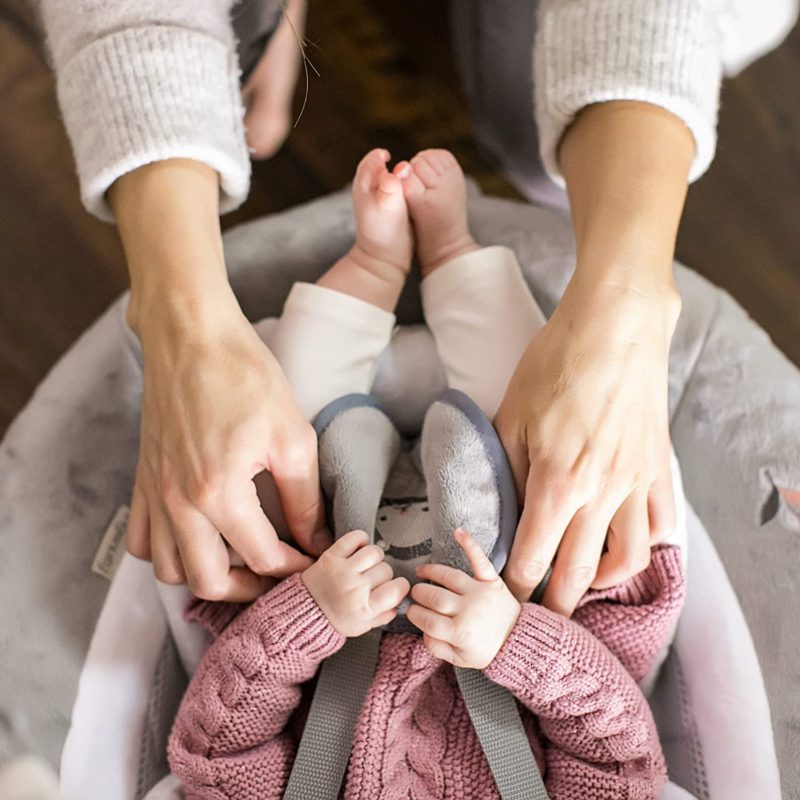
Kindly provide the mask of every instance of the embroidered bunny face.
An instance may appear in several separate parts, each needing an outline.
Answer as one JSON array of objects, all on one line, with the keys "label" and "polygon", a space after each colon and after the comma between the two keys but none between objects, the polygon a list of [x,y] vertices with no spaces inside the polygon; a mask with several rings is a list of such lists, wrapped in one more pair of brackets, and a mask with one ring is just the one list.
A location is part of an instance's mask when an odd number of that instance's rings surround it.
[{"label": "embroidered bunny face", "polygon": [[427,497],[383,498],[376,519],[375,542],[386,551],[386,560],[393,568],[396,574],[405,576],[412,583],[417,581],[415,570],[417,566],[429,560],[431,551],[431,540],[433,533],[433,522]]}]

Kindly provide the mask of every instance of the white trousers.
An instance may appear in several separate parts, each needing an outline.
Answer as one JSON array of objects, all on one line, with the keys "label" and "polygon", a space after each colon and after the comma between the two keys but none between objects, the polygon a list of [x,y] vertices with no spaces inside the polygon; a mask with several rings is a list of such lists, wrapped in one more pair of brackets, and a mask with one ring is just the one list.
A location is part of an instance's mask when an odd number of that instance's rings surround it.
[{"label": "white trousers", "polygon": [[[446,375],[447,385],[468,394],[491,419],[495,414],[513,372],[527,344],[544,323],[544,316],[531,296],[512,250],[496,245],[474,251],[443,265],[421,283],[423,310]],[[326,404],[348,393],[370,393],[378,360],[392,339],[396,321],[394,315],[349,295],[312,284],[298,283],[292,288],[280,319],[261,322],[256,328],[278,360],[294,390],[297,401],[308,419],[313,419]]]},{"label": "white trousers", "polygon": [[[424,315],[445,373],[446,386],[464,391],[492,420],[500,404],[510,379],[528,343],[546,321],[524,279],[514,253],[508,247],[492,246],[468,253],[445,264],[422,281],[421,292]],[[280,318],[264,320],[255,327],[277,358],[295,391],[296,398],[307,419],[313,419],[326,404],[348,393],[370,393],[378,362],[395,333],[395,316],[357,298],[313,284],[299,283],[292,288]],[[684,562],[686,557],[686,506],[678,463],[673,452],[671,465],[676,507],[676,528],[668,542],[681,546]],[[409,379],[430,380],[430,369],[415,364],[413,369],[403,368]]]}]

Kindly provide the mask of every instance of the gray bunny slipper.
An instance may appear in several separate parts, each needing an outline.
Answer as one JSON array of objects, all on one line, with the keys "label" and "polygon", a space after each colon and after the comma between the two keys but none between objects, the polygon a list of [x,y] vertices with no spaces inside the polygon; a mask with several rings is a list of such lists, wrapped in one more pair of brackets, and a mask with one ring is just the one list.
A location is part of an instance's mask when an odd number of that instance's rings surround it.
[{"label": "gray bunny slipper", "polygon": [[[364,530],[383,550],[395,573],[417,583],[416,567],[424,562],[444,563],[469,572],[469,564],[453,536],[455,528],[465,528],[476,540],[500,572],[510,551],[518,518],[516,494],[509,462],[493,426],[475,403],[459,390],[447,390],[427,410],[419,440],[403,440],[379,403],[371,396],[352,394],[336,400],[321,411],[315,422],[319,443],[320,476],[330,523],[337,538],[354,529]],[[290,800],[337,798],[350,753],[356,720],[373,675],[382,633],[377,629],[352,640],[322,665],[310,711],[284,798]],[[502,798],[547,798],[513,697],[476,670],[456,669],[457,679]],[[385,631],[420,634],[418,630],[405,618],[405,603]]]}]

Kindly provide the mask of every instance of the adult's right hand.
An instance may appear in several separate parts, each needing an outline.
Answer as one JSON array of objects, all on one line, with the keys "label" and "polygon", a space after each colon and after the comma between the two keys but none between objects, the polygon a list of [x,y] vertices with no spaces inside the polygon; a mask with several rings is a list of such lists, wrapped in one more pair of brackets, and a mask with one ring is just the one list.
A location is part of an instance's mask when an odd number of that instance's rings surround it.
[{"label": "adult's right hand", "polygon": [[[319,486],[315,433],[297,406],[280,367],[241,312],[227,280],[217,214],[219,187],[216,173],[201,163],[185,160],[169,160],[144,166],[118,179],[109,193],[124,245],[131,277],[131,300],[127,319],[141,340],[144,358],[140,451],[128,530],[128,550],[138,557],[152,559],[157,578],[168,583],[187,582],[195,594],[205,599],[247,601],[266,589],[266,576],[283,576],[306,568],[312,559],[278,539],[274,527],[261,509],[252,477],[267,469],[275,480],[288,527],[298,545],[316,556],[329,544]],[[232,566],[226,542],[244,559],[245,567]]]},{"label": "adult's right hand", "polygon": [[[297,543],[309,553],[319,554],[327,545],[319,490],[316,436],[310,424],[303,418],[280,367],[237,308],[217,319],[208,319],[195,330],[170,331],[149,327],[141,333],[144,355],[144,386],[142,399],[141,444],[128,531],[128,548],[133,555],[152,560],[157,579],[170,583],[188,583],[194,594],[207,599],[249,600],[265,590],[264,576],[284,576],[308,567],[311,558],[278,539],[274,528],[261,508],[252,477],[267,469],[276,483],[287,524]],[[231,566],[226,541],[241,557],[247,567]]]}]

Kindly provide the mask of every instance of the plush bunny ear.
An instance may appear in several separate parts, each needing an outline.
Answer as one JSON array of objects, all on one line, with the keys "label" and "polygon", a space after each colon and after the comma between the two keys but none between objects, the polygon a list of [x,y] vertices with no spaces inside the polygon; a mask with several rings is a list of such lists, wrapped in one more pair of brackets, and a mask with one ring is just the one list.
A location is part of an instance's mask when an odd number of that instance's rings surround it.
[{"label": "plush bunny ear", "polygon": [[320,476],[323,492],[327,500],[329,521],[337,538],[347,532],[357,529],[367,532],[371,540],[374,536],[375,522],[383,491],[389,473],[400,452],[400,436],[380,405],[375,399],[367,395],[351,394],[334,401],[322,409],[313,424],[318,434]]},{"label": "plush bunny ear", "polygon": [[430,407],[426,415],[421,436],[421,454],[434,526],[431,562],[445,563],[470,573],[469,564],[453,536],[454,529],[461,527],[471,534],[490,558],[497,571],[501,571],[507,559],[518,521],[517,501],[513,477],[506,454],[491,423],[476,404],[462,392],[450,388]]}]

